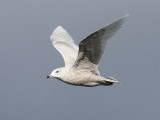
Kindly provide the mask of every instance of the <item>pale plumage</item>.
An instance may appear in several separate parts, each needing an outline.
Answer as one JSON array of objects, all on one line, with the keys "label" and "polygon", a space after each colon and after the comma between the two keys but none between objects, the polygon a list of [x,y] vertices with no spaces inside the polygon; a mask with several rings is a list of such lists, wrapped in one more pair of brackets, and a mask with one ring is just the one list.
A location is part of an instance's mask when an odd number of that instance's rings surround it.
[{"label": "pale plumage", "polygon": [[58,26],[53,32],[53,33],[50,37],[50,38],[52,42],[52,43],[56,49],[60,52],[64,59],[65,65],[65,66],[69,66],[73,65],[77,57],[78,51],[78,46],[74,44],[74,42],[72,38],[67,32],[68,31],[64,30],[61,26]]},{"label": "pale plumage", "polygon": [[51,74],[47,76],[47,78],[52,77],[58,78],[60,80],[66,83],[74,85],[85,86],[109,85],[111,85],[114,83],[118,83],[119,82],[112,78],[105,78],[101,76],[100,75],[98,69],[98,64],[101,58],[106,47],[106,46],[108,39],[114,35],[122,25],[125,19],[128,15],[125,16],[95,32],[90,35],[80,42],[79,47],[79,51],[78,49],[70,35],[60,26],[59,26],[54,30],[52,35],[50,37],[55,48],[60,52],[64,59],[65,65],[65,67],[56,69]]}]

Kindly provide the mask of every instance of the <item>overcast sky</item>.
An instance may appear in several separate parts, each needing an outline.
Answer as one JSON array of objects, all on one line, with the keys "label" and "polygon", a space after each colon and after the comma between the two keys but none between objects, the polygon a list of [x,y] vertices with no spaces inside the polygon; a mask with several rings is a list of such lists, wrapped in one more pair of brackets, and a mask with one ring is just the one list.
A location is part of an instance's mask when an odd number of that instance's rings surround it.
[{"label": "overcast sky", "polygon": [[[158,0],[78,0],[80,1],[72,0],[1,0],[0,3],[0,120],[152,120],[158,120],[160,112],[160,46],[160,34],[159,30],[160,26],[159,22],[160,20],[160,1]],[[66,84],[54,78],[46,79],[46,77],[53,69],[64,66],[63,59],[56,49],[53,47],[49,38],[54,29],[59,25],[62,25],[71,35],[77,44],[91,33],[126,14],[130,14],[130,15],[123,26],[114,37],[109,40],[109,43],[100,63],[99,68],[102,76],[112,76],[122,83],[108,87],[104,86],[90,88],[74,86]]]}]

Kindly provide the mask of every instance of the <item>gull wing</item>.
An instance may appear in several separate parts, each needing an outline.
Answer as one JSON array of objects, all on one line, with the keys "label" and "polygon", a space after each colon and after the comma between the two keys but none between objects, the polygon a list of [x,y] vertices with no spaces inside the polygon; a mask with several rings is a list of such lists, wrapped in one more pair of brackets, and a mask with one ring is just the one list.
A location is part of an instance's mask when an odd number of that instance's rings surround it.
[{"label": "gull wing", "polygon": [[89,70],[95,74],[98,74],[98,69],[97,71],[98,64],[104,52],[104,50],[106,47],[108,39],[114,35],[119,29],[122,25],[124,21],[128,15],[127,15],[123,17],[110,24],[95,32],[90,35],[86,38],[80,42],[79,46],[79,50],[78,55],[76,61],[73,66],[74,67],[78,69],[80,69]]},{"label": "gull wing", "polygon": [[74,64],[77,57],[78,51],[78,47],[74,42],[72,38],[67,32],[67,31],[60,26],[58,26],[53,32],[51,36],[50,37],[51,40],[54,47],[60,52],[63,57],[65,64],[65,66],[72,66]]}]

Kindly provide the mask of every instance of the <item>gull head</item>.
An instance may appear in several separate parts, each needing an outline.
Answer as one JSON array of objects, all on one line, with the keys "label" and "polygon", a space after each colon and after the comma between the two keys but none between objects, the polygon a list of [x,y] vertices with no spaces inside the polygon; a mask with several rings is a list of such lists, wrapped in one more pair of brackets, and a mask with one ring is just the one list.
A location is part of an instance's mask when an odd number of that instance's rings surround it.
[{"label": "gull head", "polygon": [[51,78],[52,77],[60,79],[62,77],[60,76],[64,76],[63,75],[64,68],[56,68],[58,69],[53,70],[50,75],[47,76],[47,78]]}]

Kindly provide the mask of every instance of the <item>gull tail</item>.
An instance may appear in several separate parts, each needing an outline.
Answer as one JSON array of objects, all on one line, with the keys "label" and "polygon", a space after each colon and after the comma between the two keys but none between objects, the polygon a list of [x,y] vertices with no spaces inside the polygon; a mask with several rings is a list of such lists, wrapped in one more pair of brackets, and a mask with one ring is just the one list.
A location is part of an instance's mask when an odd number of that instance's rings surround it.
[{"label": "gull tail", "polygon": [[105,86],[110,86],[114,84],[112,83],[116,83],[120,84],[117,80],[112,77],[107,77],[109,78],[106,78],[105,82],[102,84]]}]

